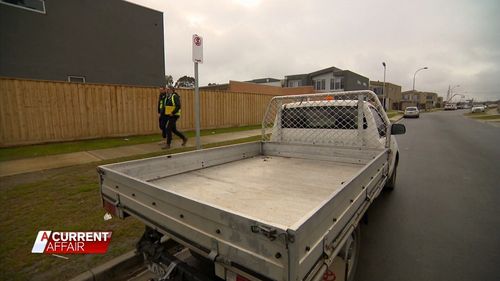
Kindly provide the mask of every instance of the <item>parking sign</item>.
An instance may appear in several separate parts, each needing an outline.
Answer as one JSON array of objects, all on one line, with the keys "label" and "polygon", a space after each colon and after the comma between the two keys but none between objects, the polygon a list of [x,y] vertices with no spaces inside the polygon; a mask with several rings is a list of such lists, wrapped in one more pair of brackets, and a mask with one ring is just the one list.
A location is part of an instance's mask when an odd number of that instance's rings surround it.
[{"label": "parking sign", "polygon": [[203,39],[202,37],[197,35],[198,34],[194,34],[192,38],[192,52],[193,62],[198,63],[203,63]]}]

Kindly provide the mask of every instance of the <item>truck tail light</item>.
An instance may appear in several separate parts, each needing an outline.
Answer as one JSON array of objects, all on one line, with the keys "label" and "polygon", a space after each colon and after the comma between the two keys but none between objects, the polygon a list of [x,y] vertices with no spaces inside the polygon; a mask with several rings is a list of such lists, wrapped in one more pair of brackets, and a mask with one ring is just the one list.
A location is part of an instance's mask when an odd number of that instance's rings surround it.
[{"label": "truck tail light", "polygon": [[226,281],[250,281],[250,280],[242,276],[231,271],[227,271],[226,276]]},{"label": "truck tail light", "polygon": [[103,208],[109,213],[116,216],[118,215],[117,207],[112,203],[104,199],[102,199],[103,203]]}]

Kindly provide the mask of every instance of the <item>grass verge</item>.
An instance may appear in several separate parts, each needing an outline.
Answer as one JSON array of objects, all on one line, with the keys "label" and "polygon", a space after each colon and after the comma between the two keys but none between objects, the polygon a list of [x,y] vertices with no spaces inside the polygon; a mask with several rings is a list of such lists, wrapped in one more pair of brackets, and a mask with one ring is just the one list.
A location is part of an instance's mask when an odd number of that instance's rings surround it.
[{"label": "grass verge", "polygon": [[500,114],[497,114],[493,115],[483,115],[471,116],[472,118],[480,120],[491,120],[500,119]]},{"label": "grass verge", "polygon": [[[66,280],[133,249],[143,230],[143,224],[133,218],[122,220],[115,218],[109,221],[103,221],[104,212],[101,205],[96,169],[97,165],[188,151],[195,148],[170,149],[167,153],[161,152],[94,163],[6,177],[2,178],[0,182],[0,204],[3,208],[0,214],[0,263],[3,268],[0,272],[0,280]],[[113,236],[108,253],[101,255],[68,255],[68,260],[49,255],[31,254],[31,249],[37,234],[38,230],[70,231],[113,230]],[[207,148],[260,140],[260,136],[247,138],[212,144],[203,147]]]},{"label": "grass verge", "polygon": [[[68,153],[101,149],[138,144],[155,142],[159,142],[161,139],[161,134],[155,134],[153,135],[133,136],[125,137],[100,139],[76,141],[25,146],[4,148],[0,148],[0,161],[4,161],[20,159],[40,156],[44,156]],[[261,128],[261,125],[256,125],[252,126],[247,126],[226,128],[201,130],[200,135],[206,135],[219,134],[249,130]],[[195,137],[195,131],[189,131],[185,133],[187,137]]]},{"label": "grass verge", "polygon": [[469,113],[464,113],[463,115],[468,117],[472,117],[487,116],[488,114],[484,112],[475,112],[477,113],[467,112]]}]

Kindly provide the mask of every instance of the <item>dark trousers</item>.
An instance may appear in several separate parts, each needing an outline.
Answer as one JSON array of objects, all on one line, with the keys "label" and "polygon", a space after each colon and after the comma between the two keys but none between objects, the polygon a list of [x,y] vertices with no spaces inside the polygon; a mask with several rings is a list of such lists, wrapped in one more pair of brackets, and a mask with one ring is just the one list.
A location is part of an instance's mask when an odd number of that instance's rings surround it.
[{"label": "dark trousers", "polygon": [[179,116],[169,116],[168,121],[166,128],[167,144],[170,145],[172,140],[172,132],[179,137],[184,140],[187,138],[181,133],[182,132],[177,131],[176,125],[177,119],[178,121]]},{"label": "dark trousers", "polygon": [[159,127],[162,132],[162,138],[166,138],[167,134],[166,128],[168,120],[168,116],[161,114],[159,117]]}]

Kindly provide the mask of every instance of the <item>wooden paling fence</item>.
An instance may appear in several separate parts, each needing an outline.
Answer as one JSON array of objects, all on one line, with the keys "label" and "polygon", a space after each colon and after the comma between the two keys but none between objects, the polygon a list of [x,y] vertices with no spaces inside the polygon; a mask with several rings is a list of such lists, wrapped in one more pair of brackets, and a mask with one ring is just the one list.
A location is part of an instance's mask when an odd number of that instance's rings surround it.
[{"label": "wooden paling fence", "polygon": [[[159,133],[157,108],[158,88],[98,84],[76,83],[0,78],[0,147],[51,142],[136,135],[141,135]],[[201,129],[230,127],[260,124],[267,105],[272,96],[260,94],[238,93],[222,91],[200,91]],[[194,91],[181,89],[177,91],[181,95],[182,107],[182,115],[177,124],[183,130],[194,130],[194,114],[193,109]]]}]

